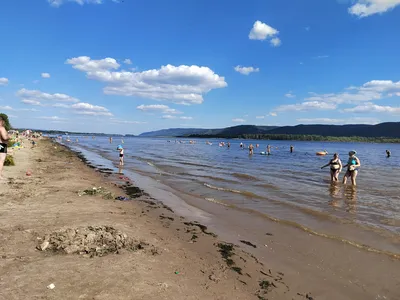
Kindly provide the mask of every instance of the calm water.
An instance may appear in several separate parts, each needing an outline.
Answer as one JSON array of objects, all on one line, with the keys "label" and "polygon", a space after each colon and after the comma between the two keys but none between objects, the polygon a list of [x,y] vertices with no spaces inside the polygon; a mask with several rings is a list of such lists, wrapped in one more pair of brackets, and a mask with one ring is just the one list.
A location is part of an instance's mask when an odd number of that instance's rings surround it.
[{"label": "calm water", "polygon": [[[247,145],[260,143],[260,148],[256,148],[253,156],[248,156],[248,150],[239,149],[240,140],[231,140],[231,148],[217,146],[220,140],[209,140],[214,144],[206,145],[205,140],[196,140],[196,144],[182,143],[175,143],[176,140],[143,138],[126,138],[123,145],[125,150],[125,168],[132,171],[157,179],[181,193],[194,197],[199,201],[208,201],[239,210],[254,211],[267,217],[280,219],[294,225],[303,226],[335,236],[341,235],[350,240],[358,235],[363,236],[362,243],[369,243],[373,236],[368,236],[368,232],[383,236],[390,245],[383,248],[400,254],[400,181],[398,176],[400,172],[400,144],[336,143],[324,142],[256,141],[243,141]],[[334,152],[338,152],[343,163],[346,164],[348,150],[356,150],[362,165],[359,174],[356,188],[340,185],[332,185],[329,181],[329,167],[321,171],[320,167],[328,162]],[[117,145],[121,143],[120,138],[114,138],[113,144],[108,143],[108,138],[80,138],[79,144],[74,146],[85,148],[117,163],[118,159]],[[272,146],[272,156],[261,156],[260,152],[265,150],[268,143]],[[327,150],[330,154],[325,157],[316,156],[315,151]],[[350,233],[350,226],[360,228],[359,232]],[[392,157],[386,158],[385,149],[391,149]],[[290,143],[294,146],[294,153],[289,152]],[[382,246],[380,241],[375,248]]]}]

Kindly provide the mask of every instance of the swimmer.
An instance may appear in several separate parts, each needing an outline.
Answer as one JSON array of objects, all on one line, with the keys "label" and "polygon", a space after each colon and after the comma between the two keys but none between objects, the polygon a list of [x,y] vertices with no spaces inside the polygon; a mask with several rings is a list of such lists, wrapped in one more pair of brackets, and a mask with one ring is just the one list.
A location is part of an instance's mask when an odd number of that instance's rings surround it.
[{"label": "swimmer", "polygon": [[120,146],[117,150],[119,151],[119,165],[122,166],[124,165],[124,149],[121,147]]},{"label": "swimmer", "polygon": [[339,160],[339,155],[336,153],[334,153],[333,157],[329,162],[329,163],[321,167],[321,169],[326,168],[324,167],[330,166],[330,171],[331,179],[332,183],[333,181],[337,182],[338,180],[339,173],[341,172],[342,168],[342,163],[340,159]]},{"label": "swimmer", "polygon": [[346,184],[347,182],[347,178],[350,177],[351,177],[352,185],[355,186],[356,186],[356,178],[358,174],[358,170],[357,170],[361,165],[360,161],[356,156],[356,151],[353,150],[349,152],[349,158],[347,164],[344,166],[342,167],[346,168],[347,166],[347,170],[343,178],[343,184]]},{"label": "swimmer", "polygon": [[290,145],[290,153],[293,153],[294,149],[294,146]]},{"label": "swimmer", "polygon": [[253,150],[254,148],[252,144],[250,144],[249,149],[249,155],[252,155],[253,154]]},{"label": "swimmer", "polygon": [[4,164],[7,154],[7,143],[9,139],[9,137],[7,131],[4,126],[5,125],[5,121],[0,115],[0,180],[4,179],[2,176],[2,172]]},{"label": "swimmer", "polygon": [[390,150],[386,150],[386,155],[388,159],[391,155],[391,154]]}]

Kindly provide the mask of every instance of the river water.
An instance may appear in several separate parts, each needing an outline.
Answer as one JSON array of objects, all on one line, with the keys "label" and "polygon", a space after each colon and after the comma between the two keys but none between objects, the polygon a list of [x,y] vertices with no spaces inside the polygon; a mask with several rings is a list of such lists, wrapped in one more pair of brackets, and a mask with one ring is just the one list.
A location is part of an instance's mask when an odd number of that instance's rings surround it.
[{"label": "river water", "polygon": [[[210,140],[213,145],[207,145],[205,140],[198,139],[191,145],[187,139],[181,143],[161,138],[125,138],[123,146],[125,153],[125,170],[150,177],[170,187],[176,194],[189,196],[200,204],[204,202],[210,202],[233,210],[251,212],[269,219],[302,229],[324,237],[337,239],[362,247],[367,247],[379,251],[400,254],[400,181],[398,175],[400,171],[400,144],[395,144],[277,141],[243,141],[246,145],[259,143],[259,148],[254,148],[254,154],[250,156],[247,149],[239,148],[240,140],[230,140],[231,148],[219,147],[220,140]],[[347,160],[349,150],[357,150],[361,165],[356,187],[331,184],[329,180],[329,167],[321,171],[320,167],[328,162],[334,152],[338,152],[344,165]],[[116,137],[111,145],[107,137],[85,138],[79,137],[79,143],[75,143],[75,137],[71,137],[74,150],[85,149],[86,153],[94,153],[118,165],[118,156],[117,145],[123,143]],[[259,155],[265,150],[268,143],[272,148],[270,156]],[[316,156],[315,152],[324,150],[330,152],[326,157]],[[390,149],[393,155],[387,159],[385,149]],[[290,154],[289,145],[294,145],[294,152]]]}]

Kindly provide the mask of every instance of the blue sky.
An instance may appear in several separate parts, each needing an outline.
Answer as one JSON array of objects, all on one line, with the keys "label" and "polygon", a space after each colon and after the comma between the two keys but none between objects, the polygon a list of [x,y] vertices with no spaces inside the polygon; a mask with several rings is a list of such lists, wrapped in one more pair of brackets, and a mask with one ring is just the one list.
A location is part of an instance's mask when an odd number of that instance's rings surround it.
[{"label": "blue sky", "polygon": [[399,120],[400,112],[399,50],[400,0],[247,0],[170,0],[2,0],[0,4],[0,111],[8,114],[14,126],[36,128],[92,132],[121,133],[139,133],[150,130],[175,127],[198,127],[211,128],[245,124],[268,125],[374,123]]}]

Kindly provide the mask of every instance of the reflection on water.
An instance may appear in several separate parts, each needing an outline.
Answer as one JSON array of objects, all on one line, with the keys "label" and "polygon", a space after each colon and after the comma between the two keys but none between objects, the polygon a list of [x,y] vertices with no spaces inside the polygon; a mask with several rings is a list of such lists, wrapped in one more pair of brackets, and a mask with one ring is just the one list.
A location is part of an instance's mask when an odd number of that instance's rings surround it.
[{"label": "reflection on water", "polygon": [[344,187],[344,199],[346,206],[346,211],[351,213],[355,213],[356,209],[357,199],[357,186],[348,185]]},{"label": "reflection on water", "polygon": [[[231,140],[231,147],[218,147],[220,140],[210,140],[214,145],[206,145],[204,140],[197,140],[197,144],[183,143],[167,143],[167,139],[125,138],[125,168],[148,175],[179,190],[202,199],[217,199],[222,203],[236,205],[240,208],[254,210],[280,218],[294,220],[305,225],[309,218],[303,214],[331,217],[369,225],[398,234],[400,233],[400,196],[397,190],[400,186],[397,175],[400,171],[400,156],[392,155],[389,161],[386,157],[385,151],[388,146],[384,144],[343,143],[280,141],[246,141],[246,145],[259,143],[260,147],[254,149],[254,155],[249,155],[248,149],[240,150],[240,140]],[[338,152],[341,159],[345,160],[350,149],[356,149],[362,165],[357,181],[357,187],[330,182],[329,170],[321,170],[320,166],[329,162],[330,155],[324,157],[316,156],[315,152],[326,149],[330,153]],[[108,138],[98,138],[94,140],[86,139],[81,141],[80,145],[98,153],[118,164],[118,153],[113,144],[109,144]],[[260,151],[264,151],[269,143],[273,150],[270,156],[260,155]],[[400,144],[389,145],[393,153],[400,153]],[[294,152],[290,154],[289,147],[291,143],[294,147]],[[278,203],[281,210],[275,209]],[[343,171],[339,179],[343,178]],[[394,220],[389,222],[381,220]],[[382,172],[381,176],[376,172]]]},{"label": "reflection on water", "polygon": [[334,207],[338,208],[342,207],[342,203],[343,201],[345,211],[351,213],[356,213],[357,195],[357,187],[350,185],[343,185],[338,182],[331,182],[328,188],[331,199],[328,204]]}]

